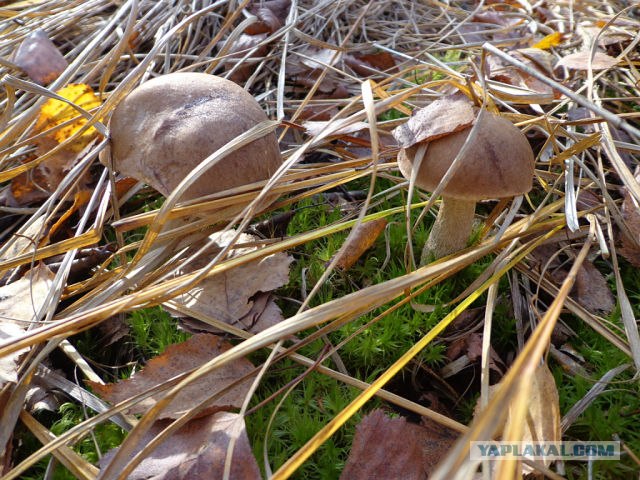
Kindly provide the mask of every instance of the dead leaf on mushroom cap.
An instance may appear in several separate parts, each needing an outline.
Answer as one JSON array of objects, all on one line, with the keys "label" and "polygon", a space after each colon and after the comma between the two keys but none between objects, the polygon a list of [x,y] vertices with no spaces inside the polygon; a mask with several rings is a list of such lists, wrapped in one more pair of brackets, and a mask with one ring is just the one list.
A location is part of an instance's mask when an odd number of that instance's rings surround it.
[{"label": "dead leaf on mushroom cap", "polygon": [[[245,427],[244,419],[239,415],[226,412],[219,412],[215,414],[191,420],[163,441],[127,476],[128,480],[206,480],[223,478],[225,460],[229,443],[232,438],[236,439],[231,463],[230,480],[257,480],[261,478],[259,468],[253,455]],[[136,445],[136,449],[130,455],[136,455],[143,447],[147,445],[170,424],[167,420],[155,422]],[[117,447],[104,455],[100,462],[100,468],[106,468],[117,451]]]},{"label": "dead leaf on mushroom cap", "polygon": [[[143,369],[128,379],[105,385],[90,381],[86,381],[96,393],[113,404],[118,403],[150,389],[154,388],[175,377],[200,366],[230,349],[232,345],[223,341],[218,336],[207,334],[198,334],[182,343],[171,345],[160,355],[151,359]],[[159,418],[177,418],[202,402],[246,375],[254,369],[250,361],[244,358],[223,366],[193,382],[182,390],[161,413]],[[251,378],[247,380],[211,401],[206,407],[212,410],[223,410],[240,407],[249,389]],[[164,396],[164,392],[159,392],[134,405],[128,412],[135,414],[143,414]]]},{"label": "dead leaf on mushroom cap", "polygon": [[[246,326],[240,321],[251,312],[258,292],[269,292],[286,284],[289,280],[289,265],[294,259],[285,253],[276,253],[241,265],[204,280],[185,294],[173,299],[174,303],[182,304],[191,310],[200,314],[255,333],[273,325],[273,307],[269,308],[270,322],[260,322],[260,318],[252,317],[250,325]],[[213,233],[209,238],[216,242],[216,249],[220,249],[227,245],[236,234],[235,230]],[[210,257],[203,255],[179,272],[181,274],[189,273],[203,267],[210,261]],[[233,249],[229,255],[233,258],[257,250],[257,245]],[[259,238],[246,234],[241,234],[236,244],[254,243]]]},{"label": "dead leaf on mushroom cap", "polygon": [[423,108],[415,110],[409,120],[391,131],[401,148],[408,148],[420,142],[429,142],[466,128],[473,124],[478,109],[474,105],[467,97],[461,94],[456,94],[442,97]]}]

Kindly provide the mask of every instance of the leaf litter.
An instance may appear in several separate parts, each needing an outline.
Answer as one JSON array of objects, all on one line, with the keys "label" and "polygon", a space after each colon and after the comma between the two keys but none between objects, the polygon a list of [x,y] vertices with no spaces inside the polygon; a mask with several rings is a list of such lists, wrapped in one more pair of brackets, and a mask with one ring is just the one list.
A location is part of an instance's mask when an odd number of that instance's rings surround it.
[{"label": "leaf litter", "polygon": [[[244,11],[205,10],[186,11],[171,1],[160,14],[152,2],[139,2],[139,14],[125,27],[127,3],[119,10],[95,2],[56,9],[54,0],[41,4],[22,2],[6,5],[7,14],[20,14],[21,22],[8,22],[3,54],[6,59],[39,26],[71,63],[54,76],[51,93],[69,84],[92,86],[99,101],[84,109],[101,108],[103,99],[119,99],[133,83],[170,71],[195,68],[222,74],[229,73],[257,96],[271,117],[285,117],[287,156],[331,162],[296,163],[277,187],[282,194],[278,207],[290,207],[296,198],[334,194],[327,185],[345,184],[354,173],[374,173],[395,184],[394,145],[371,145],[373,140],[356,132],[338,131],[334,137],[317,142],[317,131],[303,132],[298,119],[331,120],[352,115],[353,124],[375,125],[383,136],[401,124],[397,113],[417,115],[453,92],[500,112],[520,127],[535,147],[550,152],[551,163],[540,156],[536,172],[536,193],[514,212],[514,225],[529,232],[519,237],[523,243],[564,218],[565,179],[572,178],[580,191],[575,208],[581,228],[569,243],[552,243],[554,249],[563,248],[562,262],[540,271],[540,277],[520,268],[530,263],[518,263],[527,293],[544,291],[555,292],[576,258],[570,249],[583,244],[595,217],[610,244],[608,227],[612,227],[618,253],[635,266],[638,258],[637,187],[621,170],[617,154],[632,171],[637,155],[637,132],[627,127],[637,124],[633,98],[637,97],[635,40],[638,24],[630,11],[616,12],[620,2],[592,4],[588,13],[578,5],[569,16],[566,5],[554,2],[530,5],[519,2],[490,2],[475,13],[422,2],[329,2],[249,1]],[[98,239],[109,222],[132,215],[141,197],[153,198],[140,187],[109,199],[105,181],[97,184],[99,175],[114,174],[92,164],[89,177],[74,177],[75,184],[92,193],[103,209],[72,209],[61,216],[60,199],[52,197],[58,185],[77,173],[72,168],[99,149],[95,134],[86,145],[73,144],[59,157],[43,157],[76,131],[75,110],[60,123],[28,127],[29,121],[38,123],[40,90],[16,90],[17,104],[8,88],[3,121],[12,121],[2,137],[2,169],[15,194],[12,201],[1,200],[9,215],[1,218],[4,242],[30,216],[30,207],[53,206],[25,240],[14,238],[2,261],[45,246],[38,235],[59,220],[69,225],[54,234],[74,236],[74,223],[80,214],[94,222]],[[287,281],[290,260],[280,259],[276,266],[278,282],[266,278],[244,286],[229,277],[234,268],[212,276],[179,298],[200,310],[196,317],[222,319],[255,333],[283,320],[273,292]],[[117,238],[118,252],[110,252],[103,271],[84,270],[71,294],[64,284],[54,286],[65,303],[70,293],[73,307],[60,306],[53,319],[60,325],[81,315],[94,325],[110,317],[82,305],[114,279],[135,245],[133,236]],[[592,255],[578,270],[571,297],[588,311],[579,320],[594,323],[616,303],[608,285],[610,264]],[[123,313],[155,302],[147,297],[138,304],[157,277],[149,274],[115,301]],[[552,85],[562,72],[562,86],[585,95],[588,113],[582,119],[569,118],[577,104]],[[411,142],[422,135],[446,135],[460,126],[443,121],[439,128],[433,121],[428,131],[406,131],[400,142]],[[489,71],[481,71],[482,43],[488,41],[525,67],[488,55]],[[208,302],[201,287],[220,276],[215,291],[239,289],[236,297]],[[121,25],[105,41],[90,43],[109,28],[104,20],[116,14]],[[432,456],[446,469],[434,472],[434,478],[455,477],[445,454]],[[613,143],[600,133],[600,111],[609,112]],[[195,444],[174,455],[200,466]],[[156,462],[147,470],[181,478],[173,466]],[[204,416],[189,422],[205,424],[203,438],[216,429],[213,417]],[[373,202],[372,212],[399,192],[394,186]],[[597,198],[597,211],[578,202],[585,191]],[[481,353],[477,334],[465,347],[474,359]],[[430,120],[458,116],[450,111],[427,112]],[[38,15],[21,15],[29,8],[36,12],[48,7],[45,24]],[[287,237],[264,245],[282,244],[281,253],[294,243]],[[2,273],[12,281],[24,274],[24,268]],[[30,174],[18,180],[11,170],[23,166]],[[596,74],[587,73],[593,42],[597,48],[591,65]],[[406,401],[402,407],[418,413],[422,406]],[[157,300],[168,305],[163,287],[159,284]],[[501,243],[494,252],[513,259]],[[359,165],[341,169],[340,162],[361,161]],[[29,346],[48,340],[44,334],[33,338]],[[231,250],[231,259],[241,258],[242,247]],[[9,469],[14,478],[24,467],[23,463]],[[11,348],[11,338],[0,342],[3,352]],[[261,276],[261,272],[247,266],[246,275]],[[186,275],[194,265],[184,265],[177,275]],[[253,466],[249,452],[239,463]],[[342,312],[341,322],[353,320],[348,312]],[[370,84],[374,99],[362,95]],[[154,422],[152,433],[168,423]],[[212,53],[227,48],[225,59]],[[63,337],[77,333],[70,324]],[[625,351],[624,338],[613,344]],[[131,458],[130,445],[125,445],[124,456]],[[369,156],[376,153],[382,170]],[[29,141],[29,135],[40,135],[40,140]],[[258,244],[255,238],[238,243]],[[1,357],[13,361],[15,352]],[[104,115],[114,106],[107,101]],[[366,118],[366,107],[376,114]],[[565,168],[564,161],[572,162],[573,169]],[[378,437],[380,445],[392,438]],[[545,392],[544,401],[556,402]],[[239,343],[224,352],[244,347]],[[114,177],[116,189],[123,179]],[[441,279],[427,278],[436,286]],[[342,423],[351,413],[336,419]],[[251,466],[248,479],[257,471]]]},{"label": "leaf litter", "polygon": [[[184,342],[168,346],[162,354],[149,360],[144,368],[128,379],[105,385],[96,382],[86,381],[98,395],[114,404],[155,388],[176,377],[192,370],[230,349],[233,346],[214,335],[204,333],[195,335]],[[246,359],[217,370],[186,387],[163,411],[160,418],[178,418],[207,399],[245,377],[253,371],[253,365]],[[240,407],[249,389],[249,381],[244,381],[240,386],[236,386],[213,400],[206,405],[209,412]],[[139,414],[144,413],[156,403],[163,395],[161,391],[136,404],[130,409],[130,413]]]}]

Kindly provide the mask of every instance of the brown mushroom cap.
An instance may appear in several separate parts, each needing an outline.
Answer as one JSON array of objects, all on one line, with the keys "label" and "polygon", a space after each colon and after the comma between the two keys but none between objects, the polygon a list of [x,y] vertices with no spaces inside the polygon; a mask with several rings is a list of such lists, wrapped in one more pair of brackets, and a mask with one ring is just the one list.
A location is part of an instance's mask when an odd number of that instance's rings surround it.
[{"label": "brown mushroom cap", "polygon": [[[110,120],[111,152],[114,168],[123,174],[144,181],[167,197],[189,172],[208,156],[236,137],[267,118],[257,101],[237,84],[222,78],[202,73],[171,73],[146,82],[134,90],[118,104]],[[206,172],[188,189],[183,199],[195,198],[242,185],[268,179],[277,169],[282,161],[275,133],[271,133],[229,154]],[[107,163],[106,155],[101,155],[101,162]]]},{"label": "brown mushroom cap", "polygon": [[[519,129],[506,119],[485,111],[478,119],[479,124],[458,169],[446,186],[441,195],[464,200],[474,200],[515,196],[528,192],[532,187],[534,164],[534,155],[526,138]],[[416,179],[416,185],[424,190],[434,191],[465,142],[471,131],[470,127],[429,142]],[[401,172],[407,179],[411,178],[414,157],[420,143],[401,150],[398,156],[398,164]]]}]

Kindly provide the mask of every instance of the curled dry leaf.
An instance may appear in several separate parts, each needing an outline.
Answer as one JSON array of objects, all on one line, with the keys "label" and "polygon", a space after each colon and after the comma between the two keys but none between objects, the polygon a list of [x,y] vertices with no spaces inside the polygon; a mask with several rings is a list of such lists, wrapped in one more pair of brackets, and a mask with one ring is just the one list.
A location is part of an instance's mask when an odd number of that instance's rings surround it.
[{"label": "curled dry leaf", "polygon": [[409,423],[403,418],[388,418],[382,410],[375,410],[362,419],[357,427],[350,454],[340,478],[342,480],[395,479],[412,480],[426,479],[438,463],[445,455],[455,441],[457,434],[451,430],[432,422],[425,422],[421,425]]},{"label": "curled dry leaf", "polygon": [[587,70],[591,67],[595,71],[608,69],[618,64],[618,60],[602,52],[597,52],[596,51],[590,65],[589,60],[591,56],[591,52],[587,50],[583,50],[566,56],[559,60],[556,64],[555,68],[564,67],[576,70]]},{"label": "curled dry leaf", "polygon": [[14,62],[36,83],[43,85],[53,82],[67,68],[68,63],[64,57],[43,30],[38,29],[27,36],[18,47],[14,55]]},{"label": "curled dry leaf", "polygon": [[409,120],[393,130],[392,134],[402,148],[407,148],[419,142],[429,142],[469,127],[475,120],[477,108],[466,96],[459,94],[442,97],[423,108],[415,110]]},{"label": "curled dry leaf", "polygon": [[[54,275],[45,265],[40,264],[25,274],[21,279],[0,288],[0,341],[15,337],[19,337],[35,319],[42,307],[51,287]],[[17,382],[17,370],[19,358],[29,349],[22,349],[12,354],[0,357],[0,387],[7,382]]]},{"label": "curled dry leaf", "polygon": [[[143,369],[128,379],[105,385],[90,381],[86,381],[98,395],[115,404],[141,393],[154,388],[175,377],[200,366],[230,349],[232,345],[223,341],[218,336],[207,334],[197,334],[184,342],[170,346],[160,355],[151,359]],[[161,413],[159,418],[177,418],[194,407],[248,374],[253,370],[253,366],[246,358],[226,365],[195,381],[183,389]],[[250,378],[209,402],[206,407],[212,411],[223,410],[240,407],[248,391],[251,378]],[[129,409],[131,414],[142,414],[154,405],[164,394],[159,391]]]},{"label": "curled dry leaf", "polygon": [[[185,294],[175,298],[173,301],[201,314],[253,332],[259,332],[273,324],[274,317],[269,315],[269,321],[258,319],[251,316],[250,326],[241,322],[252,310],[255,295],[259,292],[269,292],[288,283],[289,277],[289,265],[294,259],[285,253],[276,253],[254,261],[246,263],[204,280]],[[236,233],[233,229],[212,234],[209,238],[215,241],[217,251],[228,244]],[[211,260],[205,256],[201,256],[182,270],[181,274],[188,273],[203,267]],[[235,248],[230,254],[232,258],[259,249],[256,246]],[[252,243],[258,240],[256,236],[241,234],[238,240],[238,244]],[[274,309],[275,305],[269,309],[272,314]]]},{"label": "curled dry leaf", "polygon": [[373,246],[376,240],[382,233],[386,227],[388,222],[385,218],[381,218],[360,224],[357,228],[352,231],[339,250],[334,257],[338,257],[336,267],[342,270],[347,270],[353,266],[364,253]]},{"label": "curled dry leaf", "polygon": [[[223,478],[225,460],[228,446],[231,439],[236,438],[231,464],[230,480],[259,480],[261,476],[246,433],[244,419],[239,415],[226,412],[219,412],[214,415],[197,418],[190,421],[167,438],[141,462],[127,478],[131,480],[206,480]],[[136,450],[132,452],[132,456],[136,454],[156,437],[170,424],[168,420],[161,421],[155,423],[137,444]],[[106,468],[118,449],[114,449],[104,455],[100,462],[101,468]]]},{"label": "curled dry leaf", "polygon": [[257,17],[259,21],[251,25],[245,29],[245,34],[251,35],[255,35],[267,33],[272,33],[281,28],[285,23],[290,10],[291,0],[261,0],[252,2],[248,9],[251,13]]},{"label": "curled dry leaf", "polygon": [[[561,442],[561,436],[559,396],[554,378],[546,364],[541,364],[531,379],[531,387],[530,396],[526,399],[528,407],[526,419],[514,418],[509,414],[505,426],[505,431],[509,431],[509,423],[514,422],[525,422],[522,439],[507,439],[528,442]],[[524,473],[528,473],[532,471],[529,466],[523,466]],[[551,460],[543,460],[544,464],[548,466]]]}]

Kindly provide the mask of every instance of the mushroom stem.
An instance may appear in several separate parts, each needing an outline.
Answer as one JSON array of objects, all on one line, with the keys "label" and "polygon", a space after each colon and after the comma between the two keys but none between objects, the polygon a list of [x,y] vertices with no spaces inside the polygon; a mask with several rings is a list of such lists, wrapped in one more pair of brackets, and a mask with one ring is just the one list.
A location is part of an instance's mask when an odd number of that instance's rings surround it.
[{"label": "mushroom stem", "polygon": [[422,252],[420,264],[423,265],[432,260],[441,258],[466,247],[467,242],[471,234],[475,212],[476,201],[472,200],[464,200],[443,196],[440,208],[438,214],[427,241],[425,244]]}]

